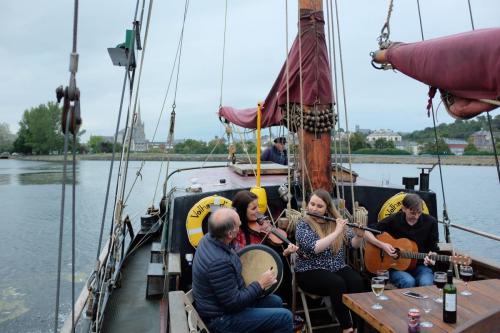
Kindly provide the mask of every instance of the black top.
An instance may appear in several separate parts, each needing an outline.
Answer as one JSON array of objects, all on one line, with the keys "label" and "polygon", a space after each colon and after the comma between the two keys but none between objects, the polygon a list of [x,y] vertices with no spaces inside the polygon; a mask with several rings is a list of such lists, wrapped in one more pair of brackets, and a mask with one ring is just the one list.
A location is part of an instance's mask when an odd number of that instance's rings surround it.
[{"label": "black top", "polygon": [[427,253],[430,251],[438,251],[437,243],[439,242],[438,224],[436,219],[430,215],[422,214],[414,225],[409,225],[406,221],[405,213],[401,211],[385,218],[376,224],[370,226],[378,230],[388,232],[393,238],[407,238],[413,241],[417,244],[419,253]]}]

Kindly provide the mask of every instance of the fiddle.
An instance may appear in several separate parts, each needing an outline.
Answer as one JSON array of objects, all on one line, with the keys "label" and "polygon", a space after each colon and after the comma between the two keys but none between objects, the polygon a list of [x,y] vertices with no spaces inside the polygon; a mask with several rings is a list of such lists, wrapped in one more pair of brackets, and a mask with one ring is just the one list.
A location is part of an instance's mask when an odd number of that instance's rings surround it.
[{"label": "fiddle", "polygon": [[276,228],[269,224],[264,227],[264,223],[266,220],[268,221],[267,217],[263,215],[257,217],[256,221],[252,221],[248,222],[248,226],[251,233],[257,234],[263,237],[266,237],[269,242],[274,246],[278,246],[284,243],[288,244],[292,244],[287,238],[287,234],[284,230]]}]

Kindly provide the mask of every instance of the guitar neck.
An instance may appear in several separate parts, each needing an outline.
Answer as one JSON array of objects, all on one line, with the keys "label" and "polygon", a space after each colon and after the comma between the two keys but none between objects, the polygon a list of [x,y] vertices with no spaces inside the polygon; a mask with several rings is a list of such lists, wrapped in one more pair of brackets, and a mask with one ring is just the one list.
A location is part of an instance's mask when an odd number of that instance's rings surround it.
[{"label": "guitar neck", "polygon": [[[401,257],[409,259],[421,259],[423,260],[429,254],[425,253],[422,253],[406,251],[401,251],[400,254]],[[446,255],[441,255],[437,254],[435,255],[429,255],[430,259],[437,261],[439,261],[450,262],[451,257]]]}]

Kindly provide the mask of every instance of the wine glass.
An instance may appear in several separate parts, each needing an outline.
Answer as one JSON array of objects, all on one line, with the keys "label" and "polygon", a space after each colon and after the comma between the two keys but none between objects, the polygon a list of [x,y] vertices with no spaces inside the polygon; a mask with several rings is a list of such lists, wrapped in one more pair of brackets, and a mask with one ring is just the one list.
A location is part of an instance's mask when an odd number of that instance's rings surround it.
[{"label": "wine glass", "polygon": [[[432,302],[430,298],[426,296],[425,295],[423,299],[422,297],[422,308],[425,314],[429,314],[431,312],[432,308]],[[422,321],[421,323],[420,321],[420,326],[425,328],[429,328],[434,326],[432,322],[428,321]]]},{"label": "wine glass", "polygon": [[460,294],[464,296],[469,296],[473,294],[468,290],[468,282],[472,279],[473,275],[473,268],[470,266],[462,265],[460,268],[460,275],[461,279],[465,282],[465,290],[460,293]]},{"label": "wine glass", "polygon": [[[382,278],[378,277],[373,277],[371,280],[371,287],[373,292],[377,298],[381,295],[384,289],[384,281]],[[372,309],[379,310],[383,308],[377,301],[372,307]]]},{"label": "wine glass", "polygon": [[435,302],[439,303],[443,303],[442,295],[441,290],[443,288],[447,281],[447,274],[448,273],[439,271],[434,273],[434,283],[436,286],[440,291],[439,297],[435,299]]},{"label": "wine glass", "polygon": [[[386,285],[389,279],[389,271],[387,270],[377,270],[376,273],[376,275],[384,280],[384,286]],[[383,293],[377,298],[380,300],[389,300],[389,298],[385,295]]]}]

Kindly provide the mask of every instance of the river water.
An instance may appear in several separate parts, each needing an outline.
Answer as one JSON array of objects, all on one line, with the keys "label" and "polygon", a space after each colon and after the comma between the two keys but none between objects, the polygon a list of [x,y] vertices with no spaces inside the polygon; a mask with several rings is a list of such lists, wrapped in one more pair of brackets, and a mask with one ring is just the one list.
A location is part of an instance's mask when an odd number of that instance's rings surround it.
[{"label": "river water", "polygon": [[[56,288],[58,239],[61,201],[62,163],[0,160],[0,205],[1,209],[0,228],[0,332],[53,332]],[[452,223],[466,225],[500,236],[500,188],[494,167],[456,166],[443,166],[443,179],[448,213]],[[77,231],[75,277],[78,282],[76,289],[78,295],[95,261],[110,161],[80,161],[77,165],[77,183],[76,202],[77,218],[76,227]],[[156,191],[159,176],[164,180],[165,166],[160,170],[161,162],[147,162],[140,170],[141,162],[131,162],[127,190],[137,177],[134,188],[127,200],[126,212],[136,222],[147,206],[158,202],[161,192],[161,184]],[[71,306],[71,250],[70,246],[71,186],[66,188],[66,219],[64,231],[60,321],[69,313]],[[401,176],[417,176],[418,172],[416,165],[376,164],[356,164],[352,167],[361,177],[374,180],[382,184],[388,183],[401,184]],[[470,254],[485,257],[494,262],[500,263],[500,247],[498,242],[471,235],[456,229],[452,229],[452,241],[456,246]],[[438,213],[442,213],[443,202],[438,171],[436,168],[431,174],[430,187],[438,194]],[[177,168],[199,165],[199,162],[171,162],[170,171]],[[111,212],[115,189],[112,185],[107,222]],[[109,223],[103,230],[109,231]]]}]

